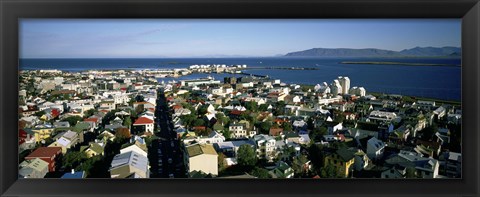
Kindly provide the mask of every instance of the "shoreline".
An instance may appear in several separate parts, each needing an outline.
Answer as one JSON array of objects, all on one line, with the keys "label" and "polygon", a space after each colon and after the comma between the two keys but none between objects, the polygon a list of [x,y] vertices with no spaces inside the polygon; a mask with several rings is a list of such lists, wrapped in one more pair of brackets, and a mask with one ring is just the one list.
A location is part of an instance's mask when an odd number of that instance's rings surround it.
[{"label": "shoreline", "polygon": [[347,64],[366,65],[390,65],[409,66],[433,66],[452,67],[461,67],[460,65],[448,64],[443,64],[425,63],[415,63],[397,62],[385,62],[367,61],[363,62],[351,61],[343,61],[339,63],[342,64]]}]

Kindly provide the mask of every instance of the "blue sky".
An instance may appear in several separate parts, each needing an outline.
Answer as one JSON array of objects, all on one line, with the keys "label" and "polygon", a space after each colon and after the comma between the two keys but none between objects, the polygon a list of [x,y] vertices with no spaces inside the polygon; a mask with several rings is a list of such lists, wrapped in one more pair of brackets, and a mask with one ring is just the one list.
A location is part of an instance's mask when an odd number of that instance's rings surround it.
[{"label": "blue sky", "polygon": [[112,19],[108,20],[92,19],[71,20],[63,19],[22,19],[20,23],[20,58],[136,58],[175,57],[211,57],[234,56],[271,56],[315,48],[375,48],[393,50],[397,51],[418,46],[422,47],[431,46],[435,47],[452,46],[460,47],[461,39],[461,19],[333,19],[245,20],[158,19],[136,19],[126,20]]}]

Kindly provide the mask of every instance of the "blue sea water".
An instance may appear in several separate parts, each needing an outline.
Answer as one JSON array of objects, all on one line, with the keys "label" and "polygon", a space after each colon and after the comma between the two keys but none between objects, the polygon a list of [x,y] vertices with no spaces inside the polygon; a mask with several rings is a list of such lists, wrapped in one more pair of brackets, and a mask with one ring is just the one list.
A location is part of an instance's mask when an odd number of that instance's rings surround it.
[{"label": "blue sea water", "polygon": [[[251,74],[265,75],[282,80],[281,82],[313,85],[324,82],[329,83],[339,76],[348,76],[351,81],[351,86],[364,86],[367,91],[417,96],[459,101],[461,97],[461,67],[431,66],[372,65],[341,64],[342,61],[377,61],[444,64],[450,64],[461,65],[461,60],[457,58],[334,58],[164,58],[160,59],[20,59],[20,70],[53,69],[68,71],[78,71],[96,69],[135,69],[184,68],[196,64],[246,64],[250,68],[258,68],[244,71]],[[268,66],[283,67],[309,67],[318,68],[318,70],[283,70],[261,69]],[[204,74],[194,74],[176,79],[176,80],[197,78],[208,76]],[[212,74],[213,77],[222,79],[230,74]],[[171,79],[163,79],[166,81]]]}]

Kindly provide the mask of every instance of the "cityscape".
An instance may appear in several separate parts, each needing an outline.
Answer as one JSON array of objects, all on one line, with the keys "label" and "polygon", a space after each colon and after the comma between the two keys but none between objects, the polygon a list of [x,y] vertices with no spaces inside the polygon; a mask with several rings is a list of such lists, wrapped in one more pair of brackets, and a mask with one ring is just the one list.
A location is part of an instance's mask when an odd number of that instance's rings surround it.
[{"label": "cityscape", "polygon": [[[228,64],[214,58],[208,63],[187,64],[174,61],[161,63],[170,66],[145,68],[136,66],[117,68],[102,67],[73,70],[58,68],[19,68],[18,124],[19,178],[134,178],[254,178],[267,179],[282,178],[328,179],[335,178],[435,179],[462,178],[462,113],[461,102],[456,99],[447,99],[374,89],[356,74],[346,75],[341,72],[332,72],[331,78],[316,78],[310,84],[287,82],[277,73],[299,73],[306,76],[310,73],[330,71],[320,65],[305,66],[301,64],[284,66],[270,63],[268,59],[261,61],[255,60],[255,65],[246,64],[241,58],[230,59],[236,63]],[[420,73],[426,67],[456,74],[460,66],[456,62],[461,53],[459,47],[419,47],[401,50],[314,49],[289,53],[275,60],[280,62],[292,57],[294,62],[306,58],[352,57],[363,58],[352,60],[330,60],[332,65],[357,70],[370,66],[375,69],[416,69]],[[169,26],[158,32],[182,30],[183,26]],[[443,87],[456,96],[456,91]],[[416,62],[402,62],[409,58]],[[258,73],[259,69],[269,74]]]}]

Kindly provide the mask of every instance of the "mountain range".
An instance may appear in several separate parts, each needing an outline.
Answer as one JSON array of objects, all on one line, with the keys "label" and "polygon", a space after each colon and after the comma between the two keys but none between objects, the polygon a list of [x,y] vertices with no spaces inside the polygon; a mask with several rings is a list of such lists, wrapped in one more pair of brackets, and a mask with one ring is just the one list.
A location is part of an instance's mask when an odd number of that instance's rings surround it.
[{"label": "mountain range", "polygon": [[314,48],[302,51],[292,52],[286,54],[285,57],[461,57],[461,48],[457,47],[414,47],[416,48],[406,49],[399,51],[388,50],[372,48],[361,49],[341,48]]}]

